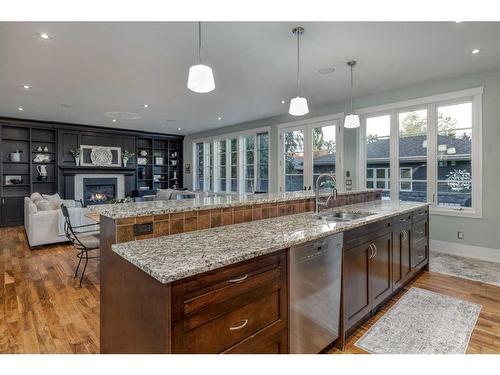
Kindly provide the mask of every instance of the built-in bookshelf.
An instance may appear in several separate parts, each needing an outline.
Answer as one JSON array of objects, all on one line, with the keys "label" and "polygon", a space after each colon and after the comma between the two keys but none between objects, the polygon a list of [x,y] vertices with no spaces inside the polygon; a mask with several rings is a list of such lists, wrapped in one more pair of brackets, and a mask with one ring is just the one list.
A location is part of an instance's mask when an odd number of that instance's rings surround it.
[{"label": "built-in bookshelf", "polygon": [[144,193],[152,193],[155,189],[182,188],[182,140],[165,137],[139,137],[137,143],[137,184],[139,192]]}]

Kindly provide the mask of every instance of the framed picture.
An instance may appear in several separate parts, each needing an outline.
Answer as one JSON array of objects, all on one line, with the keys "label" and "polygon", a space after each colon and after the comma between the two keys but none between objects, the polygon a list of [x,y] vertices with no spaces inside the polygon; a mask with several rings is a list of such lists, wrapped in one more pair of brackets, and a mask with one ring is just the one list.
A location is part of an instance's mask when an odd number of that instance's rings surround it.
[{"label": "framed picture", "polygon": [[86,145],[80,145],[81,153],[80,159],[81,157],[80,166],[89,166],[112,167],[121,167],[121,148],[119,147],[98,146]]},{"label": "framed picture", "polygon": [[190,163],[186,163],[184,169],[186,174],[191,174],[191,165]]},{"label": "framed picture", "polygon": [[5,185],[17,185],[23,182],[22,177],[23,176],[17,175],[6,175],[5,178]]}]

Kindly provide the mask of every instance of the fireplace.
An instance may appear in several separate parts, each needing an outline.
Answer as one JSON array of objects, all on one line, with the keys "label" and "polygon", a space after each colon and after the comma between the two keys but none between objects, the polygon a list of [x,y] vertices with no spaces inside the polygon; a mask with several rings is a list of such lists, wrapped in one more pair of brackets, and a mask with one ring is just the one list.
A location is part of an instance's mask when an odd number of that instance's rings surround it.
[{"label": "fireplace", "polygon": [[111,199],[117,198],[117,178],[83,178],[83,205],[86,206],[90,205],[103,204],[107,203]]}]

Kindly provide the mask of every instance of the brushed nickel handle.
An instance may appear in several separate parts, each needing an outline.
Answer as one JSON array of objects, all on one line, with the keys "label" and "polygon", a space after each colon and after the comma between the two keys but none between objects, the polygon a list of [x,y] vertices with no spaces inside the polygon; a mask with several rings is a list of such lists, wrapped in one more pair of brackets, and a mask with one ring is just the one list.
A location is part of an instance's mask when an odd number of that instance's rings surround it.
[{"label": "brushed nickel handle", "polygon": [[371,242],[368,247],[370,251],[369,259],[372,259],[374,255],[374,250],[373,245]]},{"label": "brushed nickel handle", "polygon": [[375,252],[373,256],[374,257],[377,255],[378,251],[378,249],[376,245],[375,244],[374,242],[373,245]]},{"label": "brushed nickel handle", "polygon": [[401,221],[401,222],[409,220],[409,218],[400,218],[399,221]]},{"label": "brushed nickel handle", "polygon": [[239,324],[231,326],[229,329],[229,330],[233,331],[242,329],[243,328],[247,325],[249,320],[247,319],[241,320],[243,321],[238,322]]},{"label": "brushed nickel handle", "polygon": [[243,281],[247,279],[248,278],[248,274],[246,274],[241,277],[234,279],[230,279],[229,282],[232,283],[238,283]]},{"label": "brushed nickel handle", "polygon": [[424,234],[424,231],[416,231],[417,234]]},{"label": "brushed nickel handle", "polygon": [[401,241],[406,241],[407,237],[408,239],[408,234],[406,230],[404,230],[400,233],[402,234],[402,238]]}]

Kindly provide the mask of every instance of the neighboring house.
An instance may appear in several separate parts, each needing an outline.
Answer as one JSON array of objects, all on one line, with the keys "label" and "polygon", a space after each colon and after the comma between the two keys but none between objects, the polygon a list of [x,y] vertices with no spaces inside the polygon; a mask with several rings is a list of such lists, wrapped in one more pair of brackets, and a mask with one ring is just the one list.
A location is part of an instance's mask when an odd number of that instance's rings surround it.
[{"label": "neighboring house", "polygon": [[[457,137],[438,135],[438,185],[439,205],[471,207],[471,140],[468,136]],[[415,136],[401,137],[399,142],[400,160],[400,199],[408,201],[427,201],[427,162],[426,158],[427,152],[426,135]],[[389,197],[390,181],[389,152],[389,138],[373,139],[367,143],[367,166],[366,177],[367,187],[383,189],[385,197]],[[331,173],[335,171],[335,154],[329,154],[314,159],[314,172],[315,176],[321,173]],[[294,164],[296,171],[301,171],[303,168],[301,159]],[[300,189],[300,182],[295,188]]]}]

